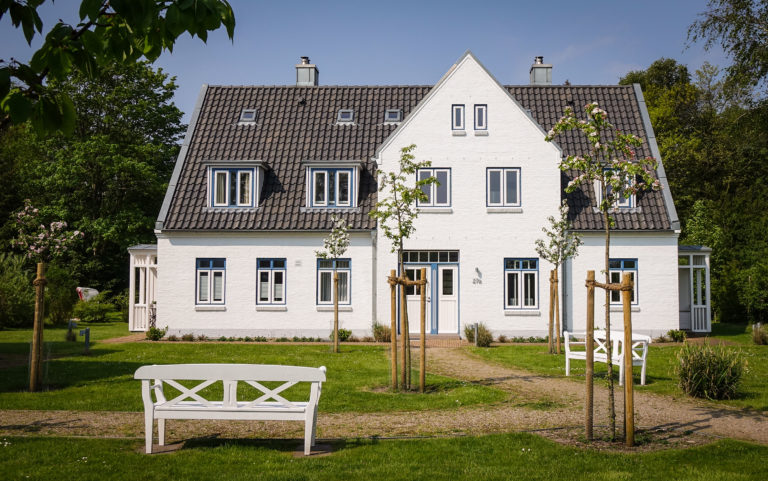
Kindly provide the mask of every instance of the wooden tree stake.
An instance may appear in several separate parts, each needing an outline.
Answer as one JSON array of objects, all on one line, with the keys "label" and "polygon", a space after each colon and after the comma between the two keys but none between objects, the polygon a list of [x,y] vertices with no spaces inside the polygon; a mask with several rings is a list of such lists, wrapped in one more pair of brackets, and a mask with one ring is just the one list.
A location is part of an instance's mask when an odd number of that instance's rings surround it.
[{"label": "wooden tree stake", "polygon": [[594,307],[595,297],[595,271],[590,269],[587,273],[587,307],[586,330],[585,348],[586,352],[586,373],[585,424],[585,436],[588,442],[593,440],[593,383],[594,343],[594,319],[595,311]]},{"label": "wooden tree stake", "polygon": [[624,411],[625,425],[625,440],[626,446],[630,447],[634,445],[634,410],[633,387],[633,367],[632,358],[633,354],[632,343],[631,299],[632,288],[633,288],[630,274],[624,274],[621,286],[621,292],[623,305],[624,327],[624,343],[623,347],[624,363],[624,385],[625,391],[624,395],[625,401]]},{"label": "wooden tree stake", "polygon": [[408,389],[406,373],[408,368],[407,357],[407,340],[406,333],[407,329],[406,308],[406,292],[404,284],[400,284],[401,300],[400,306],[401,308],[401,320],[400,324],[401,336],[401,350],[402,354],[401,373],[401,380],[400,380],[402,389],[406,390]]},{"label": "wooden tree stake", "polygon": [[29,388],[31,392],[35,392],[41,389],[42,383],[42,361],[43,339],[44,317],[44,292],[47,281],[45,277],[46,264],[42,262],[37,262],[37,276],[33,283],[36,289],[33,333],[30,368],[30,383]]},{"label": "wooden tree stake", "polygon": [[554,330],[553,326],[554,322],[554,270],[550,271],[549,284],[549,312],[548,335],[548,353],[553,355],[554,351]]},{"label": "wooden tree stake", "polygon": [[555,303],[556,336],[556,352],[559,356],[561,353],[561,333],[562,333],[560,321],[560,308],[558,278],[558,273],[556,268],[553,272],[553,284]]},{"label": "wooden tree stake", "polygon": [[426,268],[421,268],[420,301],[420,378],[420,392],[425,393],[425,378],[426,356],[425,346],[426,342],[425,322],[426,314]]},{"label": "wooden tree stake", "polygon": [[396,317],[397,313],[396,306],[396,294],[397,284],[395,281],[396,275],[395,270],[391,270],[390,273],[391,301],[391,372],[391,379],[392,389],[396,391],[398,388],[397,371],[397,326]]}]

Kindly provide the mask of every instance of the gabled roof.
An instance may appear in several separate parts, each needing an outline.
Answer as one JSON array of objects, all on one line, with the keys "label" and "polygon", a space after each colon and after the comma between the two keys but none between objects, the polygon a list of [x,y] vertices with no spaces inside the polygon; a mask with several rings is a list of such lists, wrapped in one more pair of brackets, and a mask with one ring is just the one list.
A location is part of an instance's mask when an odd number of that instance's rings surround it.
[{"label": "gabled roof", "polygon": [[[384,123],[386,109],[402,109],[405,118],[430,91],[431,86],[330,86],[308,87],[282,86],[211,86],[205,89],[199,110],[190,125],[190,134],[185,140],[157,227],[163,230],[218,230],[239,231],[330,230],[332,210],[305,209],[305,168],[301,161],[361,161],[363,166],[359,196],[359,208],[343,214],[353,230],[372,230],[376,223],[367,215],[376,201],[375,163],[370,159],[397,125]],[[570,105],[579,113],[588,102],[596,101],[613,116],[609,120],[620,130],[637,134],[646,141],[638,156],[652,156],[649,140],[641,111],[641,104],[632,86],[505,86],[510,93],[546,132],[561,117],[565,107]],[[214,159],[251,159],[265,162],[269,167],[257,210],[207,208],[206,162]],[[674,228],[661,191],[638,194],[636,210],[614,214],[617,230],[669,230]],[[574,227],[578,230],[603,229],[600,214],[594,210],[594,192],[588,189],[567,195]],[[557,138],[564,155],[584,152],[588,146],[582,137],[573,132]],[[355,110],[355,125],[336,125],[338,109]],[[256,125],[238,125],[240,114],[244,108],[257,109]],[[573,173],[562,173],[563,188]]]}]

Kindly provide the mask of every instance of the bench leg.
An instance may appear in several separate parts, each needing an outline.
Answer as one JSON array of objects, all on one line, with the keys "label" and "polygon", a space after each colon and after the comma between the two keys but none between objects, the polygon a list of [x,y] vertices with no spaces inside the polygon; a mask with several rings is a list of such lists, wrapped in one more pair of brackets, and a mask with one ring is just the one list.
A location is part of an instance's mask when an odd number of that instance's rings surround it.
[{"label": "bench leg", "polygon": [[147,454],[152,454],[153,429],[153,412],[145,412],[145,449]]},{"label": "bench leg", "polygon": [[308,415],[305,420],[305,426],[304,449],[304,455],[310,455],[314,428],[313,417]]},{"label": "bench leg", "polygon": [[646,377],[646,364],[647,363],[643,362],[641,368],[641,385],[645,385]]},{"label": "bench leg", "polygon": [[569,376],[570,374],[570,358],[566,355],[565,363],[566,362],[565,368],[566,372],[566,376]]},{"label": "bench leg", "polygon": [[317,420],[317,407],[315,407],[314,412],[313,421],[313,425],[311,442],[311,446],[315,446],[316,444],[316,440]]},{"label": "bench leg", "polygon": [[619,366],[619,375],[620,373],[619,380],[619,386],[623,386],[624,382],[625,374],[624,363],[620,361]]},{"label": "bench leg", "polygon": [[158,433],[159,445],[164,447],[165,443],[165,426],[166,420],[164,419],[158,419]]}]

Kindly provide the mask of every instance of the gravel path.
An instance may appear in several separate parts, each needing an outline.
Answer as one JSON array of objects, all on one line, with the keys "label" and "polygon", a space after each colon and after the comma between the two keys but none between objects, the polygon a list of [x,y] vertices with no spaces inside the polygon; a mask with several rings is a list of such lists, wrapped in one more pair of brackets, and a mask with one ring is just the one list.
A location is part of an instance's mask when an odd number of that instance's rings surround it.
[{"label": "gravel path", "polygon": [[[493,386],[511,393],[508,401],[490,405],[440,410],[388,413],[321,413],[318,419],[318,438],[391,437],[463,435],[473,435],[519,431],[577,429],[583,422],[583,384],[563,379],[544,377],[486,362],[460,349],[451,348],[441,349],[428,349],[430,371],[469,381]],[[768,444],[768,416],[729,408],[714,408],[709,404],[644,393],[636,393],[636,426],[660,431],[697,433],[708,437],[729,437]],[[80,436],[110,438],[143,438],[143,414],[131,412],[103,412],[6,410],[0,412],[0,435]],[[304,424],[292,422],[183,421],[168,421],[167,428],[168,441],[213,436],[228,438],[302,438]],[[607,418],[605,389],[597,387],[595,395],[595,423],[604,423]],[[624,405],[620,394],[617,390],[617,409]]]}]

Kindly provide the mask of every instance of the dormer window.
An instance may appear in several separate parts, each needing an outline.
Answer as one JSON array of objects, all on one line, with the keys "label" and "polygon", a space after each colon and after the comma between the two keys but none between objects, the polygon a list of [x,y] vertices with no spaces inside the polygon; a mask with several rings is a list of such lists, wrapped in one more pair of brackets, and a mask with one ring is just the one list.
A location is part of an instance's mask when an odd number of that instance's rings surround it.
[{"label": "dormer window", "polygon": [[[636,207],[636,197],[633,193],[627,196],[622,196],[614,201],[612,208],[617,209],[630,209]],[[597,207],[601,206],[604,196],[604,194],[599,181],[595,181],[595,191],[597,194]],[[607,196],[611,196],[612,192],[612,188],[610,184],[606,184],[606,190]],[[631,179],[628,183],[627,188],[632,183]],[[607,174],[611,169],[605,169]]]},{"label": "dormer window", "polygon": [[337,123],[354,123],[354,111],[351,109],[339,109],[337,117]]},{"label": "dormer window", "polygon": [[259,194],[264,178],[264,165],[261,161],[253,160],[246,161],[242,160],[210,160],[205,162],[207,166],[207,179],[208,207],[215,208],[258,208]]},{"label": "dormer window", "polygon": [[349,168],[340,169],[334,168],[310,168],[311,190],[311,207],[352,207],[353,180],[353,169]]},{"label": "dormer window", "polygon": [[240,123],[255,123],[256,119],[256,113],[257,113],[256,109],[242,109],[239,120]]},{"label": "dormer window", "polygon": [[387,109],[385,115],[385,123],[397,123],[401,122],[402,118],[402,110],[398,109]]}]

